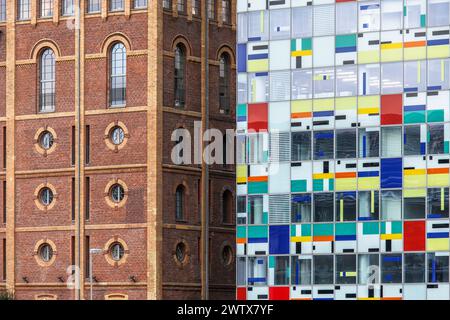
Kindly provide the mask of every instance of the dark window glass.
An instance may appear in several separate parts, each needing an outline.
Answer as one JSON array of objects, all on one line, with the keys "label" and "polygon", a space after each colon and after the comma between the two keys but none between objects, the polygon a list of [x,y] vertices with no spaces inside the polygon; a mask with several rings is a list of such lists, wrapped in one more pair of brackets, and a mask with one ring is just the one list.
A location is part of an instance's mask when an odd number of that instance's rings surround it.
[{"label": "dark window glass", "polygon": [[362,191],[358,192],[358,220],[379,220],[379,191],[375,190],[370,191]]},{"label": "dark window glass", "polygon": [[318,194],[314,194],[314,221],[317,222],[332,222],[333,220],[333,193],[316,193]]},{"label": "dark window glass", "polygon": [[449,218],[449,188],[428,188],[428,209],[427,218]]},{"label": "dark window glass", "polygon": [[228,114],[230,110],[230,90],[229,86],[230,78],[230,60],[228,54],[222,54],[219,61],[219,107],[221,111]]},{"label": "dark window glass", "polygon": [[404,253],[404,283],[421,283],[425,282],[425,254],[421,253]]},{"label": "dark window glass", "polygon": [[275,259],[275,266],[274,270],[275,272],[274,281],[274,285],[289,285],[290,281],[289,276],[290,278],[289,265],[289,256],[276,256]]},{"label": "dark window glass", "polygon": [[428,267],[428,277],[427,281],[432,283],[441,282],[449,282],[449,256],[443,255],[438,255],[435,253],[427,253]]},{"label": "dark window glass", "polygon": [[402,283],[402,254],[383,254],[381,258],[381,283]]},{"label": "dark window glass", "polygon": [[312,266],[311,259],[299,256],[291,256],[291,283],[294,285],[311,285],[311,278]]},{"label": "dark window glass", "polygon": [[175,83],[174,87],[175,91],[175,107],[183,107],[185,103],[185,61],[186,57],[185,52],[185,48],[180,43],[175,49],[175,68],[174,72],[175,78]]},{"label": "dark window glass", "polygon": [[345,129],[343,130],[336,130],[336,158],[340,159],[343,158],[356,158],[356,129]]},{"label": "dark window glass", "polygon": [[428,142],[428,153],[431,154],[440,154],[444,153],[444,125],[442,124],[431,124],[433,125],[429,125],[428,130],[429,128],[428,137],[429,141]]},{"label": "dark window glass", "polygon": [[54,111],[55,105],[55,83],[56,79],[55,72],[55,57],[53,51],[50,49],[45,49],[41,55],[40,66],[40,111],[45,112]]},{"label": "dark window glass", "polygon": [[335,270],[335,284],[356,284],[356,255],[351,255],[336,255],[335,260],[336,267]]},{"label": "dark window glass", "polygon": [[334,153],[334,135],[333,131],[315,131],[314,134],[314,160],[327,159],[333,159]]},{"label": "dark window glass", "polygon": [[335,202],[335,211],[336,221],[356,221],[356,192],[350,191],[348,192],[337,192]]},{"label": "dark window glass", "polygon": [[379,157],[379,129],[372,129],[366,128],[368,129],[359,129],[358,155],[361,158],[375,157]]},{"label": "dark window glass", "polygon": [[418,195],[414,195],[410,196],[409,194],[404,195],[404,219],[421,219],[425,218],[425,191],[423,196]]},{"label": "dark window glass", "polygon": [[184,187],[180,185],[180,186],[177,187],[176,192],[176,216],[176,220],[183,220],[184,218]]},{"label": "dark window glass", "polygon": [[249,196],[248,199],[249,211],[248,220],[249,218],[248,224],[263,224],[267,223],[267,218],[263,211],[263,196]]},{"label": "dark window glass", "polygon": [[333,255],[319,255],[313,257],[314,265],[314,284],[333,284],[333,278],[334,274],[333,267]]},{"label": "dark window glass", "polygon": [[293,194],[291,197],[291,223],[311,222],[311,209],[312,211],[311,202],[312,198],[310,193],[306,193],[302,194]]},{"label": "dark window glass", "polygon": [[404,129],[404,155],[418,155],[425,154],[425,143],[421,144],[420,137],[420,126],[406,126]]},{"label": "dark window glass", "polygon": [[293,132],[291,138],[291,160],[294,161],[311,160],[311,132]]},{"label": "dark window glass", "polygon": [[110,102],[111,106],[121,106],[125,105],[126,101],[126,65],[127,61],[126,54],[126,50],[125,46],[121,43],[117,43],[112,46],[111,52],[111,59],[110,82]]}]

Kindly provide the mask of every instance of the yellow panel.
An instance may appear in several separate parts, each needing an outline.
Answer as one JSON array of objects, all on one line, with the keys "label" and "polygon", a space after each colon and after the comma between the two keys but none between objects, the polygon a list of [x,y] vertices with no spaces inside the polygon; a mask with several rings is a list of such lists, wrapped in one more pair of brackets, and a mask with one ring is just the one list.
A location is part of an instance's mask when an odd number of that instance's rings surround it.
[{"label": "yellow panel", "polygon": [[300,56],[312,56],[312,50],[303,50],[299,51],[293,51],[291,52],[291,56],[295,57]]},{"label": "yellow panel", "polygon": [[357,98],[355,97],[344,97],[340,98],[336,98],[335,101],[335,110],[353,110],[357,108]]},{"label": "yellow panel", "polygon": [[401,240],[402,238],[402,234],[381,234],[380,236],[381,240]]},{"label": "yellow panel", "polygon": [[450,46],[446,45],[441,45],[443,46],[436,46],[426,47],[428,48],[427,57],[428,59],[433,58],[445,58],[450,56]]},{"label": "yellow panel", "polygon": [[380,47],[382,52],[388,50],[402,49],[403,45],[403,43],[402,42],[398,42],[396,43],[382,43]]},{"label": "yellow panel", "polygon": [[358,99],[358,109],[367,108],[379,108],[380,104],[380,99],[378,95],[374,96],[359,96]]},{"label": "yellow panel", "polygon": [[317,174],[313,174],[313,179],[332,179],[334,178],[334,174],[332,173],[319,173]]},{"label": "yellow panel", "polygon": [[239,182],[240,179],[245,179],[241,182],[246,182],[247,176],[247,166],[245,165],[237,165],[236,168],[236,174]]},{"label": "yellow panel", "polygon": [[399,61],[403,60],[403,53],[402,49],[395,49],[393,50],[382,50],[381,53],[381,60],[382,62]]},{"label": "yellow panel", "polygon": [[358,189],[375,189],[375,190],[379,189],[380,181],[379,177],[369,177],[365,178],[358,178]]},{"label": "yellow panel", "polygon": [[379,52],[378,50],[375,50],[371,51],[366,51],[358,52],[358,64],[372,63],[379,62]]},{"label": "yellow panel", "polygon": [[260,60],[249,60],[247,66],[248,72],[257,72],[268,71],[269,66],[269,62],[268,59],[262,59]]},{"label": "yellow panel", "polygon": [[356,190],[357,183],[357,179],[355,178],[341,178],[335,180],[335,190],[338,191],[349,191]]},{"label": "yellow panel", "polygon": [[403,194],[405,198],[418,197],[425,197],[426,195],[426,189],[405,189],[403,192]]},{"label": "yellow panel", "polygon": [[430,174],[432,175],[428,175],[428,185],[429,187],[433,187],[448,186],[449,184],[449,175],[447,174]]},{"label": "yellow panel", "polygon": [[316,111],[326,111],[333,110],[334,108],[334,99],[318,99],[313,101],[313,110]]},{"label": "yellow panel", "polygon": [[297,100],[291,102],[291,112],[293,113],[304,112],[308,112],[312,111],[312,100]]},{"label": "yellow panel", "polygon": [[409,188],[426,187],[426,175],[404,175],[404,188]]},{"label": "yellow panel", "polygon": [[425,59],[426,57],[426,47],[420,47],[418,48],[404,48],[404,60],[418,60]]},{"label": "yellow panel", "polygon": [[310,236],[294,236],[290,238],[290,241],[293,242],[312,242],[312,237]]},{"label": "yellow panel", "polygon": [[379,108],[377,107],[373,107],[375,108],[358,108],[358,114],[375,114],[379,113]]},{"label": "yellow panel", "polygon": [[427,251],[448,251],[449,249],[449,239],[447,238],[442,238],[440,239],[427,239]]}]

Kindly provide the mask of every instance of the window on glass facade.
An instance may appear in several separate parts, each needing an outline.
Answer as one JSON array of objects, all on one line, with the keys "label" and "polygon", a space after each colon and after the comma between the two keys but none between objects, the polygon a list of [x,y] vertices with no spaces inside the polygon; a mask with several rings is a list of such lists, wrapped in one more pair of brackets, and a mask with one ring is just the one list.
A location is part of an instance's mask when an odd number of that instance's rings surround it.
[{"label": "window on glass facade", "polygon": [[381,94],[390,94],[399,93],[403,92],[403,62],[398,63],[398,62],[392,63],[381,63]]},{"label": "window on glass facade", "polygon": [[379,220],[379,191],[375,190],[369,191],[358,191],[358,220]]},{"label": "window on glass facade", "polygon": [[291,283],[294,285],[310,285],[311,283],[312,264],[311,257],[305,256],[291,256]]},{"label": "window on glass facade", "polygon": [[425,27],[426,19],[426,0],[406,0],[405,5],[404,28],[416,28]]},{"label": "window on glass facade", "polygon": [[444,153],[445,148],[444,137],[444,124],[430,124],[428,127],[428,153],[431,154],[440,154]]},{"label": "window on glass facade", "polygon": [[175,77],[174,78],[175,82],[174,87],[174,99],[175,97],[174,105],[177,107],[183,107],[185,103],[185,73],[186,53],[186,49],[182,44],[178,44],[175,49],[175,68],[174,73]]},{"label": "window on glass facade", "polygon": [[335,221],[343,222],[344,221],[355,221],[356,219],[357,204],[356,195],[356,191],[349,191],[347,192],[336,192],[335,197]]},{"label": "window on glass facade", "polygon": [[334,274],[333,261],[333,255],[322,255],[318,256],[313,256],[314,268],[313,266],[314,274],[314,284],[328,284],[333,283]]},{"label": "window on glass facade", "polygon": [[404,83],[405,91],[426,91],[427,84],[426,83],[426,77],[421,75],[426,75],[426,60],[420,61],[412,61],[404,62]]},{"label": "window on glass facade", "polygon": [[428,188],[427,193],[428,204],[427,208],[428,210],[427,214],[427,218],[449,218],[449,187],[443,187],[441,188]]},{"label": "window on glass facade", "polygon": [[311,132],[307,131],[305,132],[292,132],[291,137],[291,161],[296,161],[311,160]]},{"label": "window on glass facade", "polygon": [[230,109],[230,73],[231,75],[230,68],[230,59],[228,54],[225,53],[221,55],[219,62],[219,108],[225,113],[229,113]]},{"label": "window on glass facade", "polygon": [[381,127],[381,157],[396,157],[401,156],[402,146],[402,131],[401,127]]},{"label": "window on glass facade", "polygon": [[448,26],[450,21],[449,6],[449,0],[428,0],[428,27],[443,26]]},{"label": "window on glass facade", "polygon": [[237,260],[236,271],[236,283],[238,286],[242,286],[247,284],[246,279],[246,258],[244,257],[237,257],[236,260]]},{"label": "window on glass facade", "polygon": [[248,224],[263,224],[267,222],[265,220],[264,222],[263,201],[263,197],[261,196],[249,196],[248,199]]},{"label": "window on glass facade", "polygon": [[404,209],[403,211],[404,215],[404,219],[424,219],[425,217],[426,198],[426,194],[425,190],[419,189],[405,190],[403,197]]},{"label": "window on glass facade", "polygon": [[43,51],[41,55],[40,62],[40,97],[39,110],[42,112],[50,112],[55,110],[55,83],[56,85],[55,57],[54,52],[48,48]]},{"label": "window on glass facade", "polygon": [[222,0],[222,19],[223,23],[230,24],[231,22],[231,5],[229,0]]},{"label": "window on glass facade", "polygon": [[358,65],[359,91],[359,95],[372,95],[379,94],[380,90],[380,64],[371,64],[367,65]]},{"label": "window on glass facade", "polygon": [[403,13],[403,0],[392,0],[388,1],[381,1],[381,14],[382,30],[387,30],[402,29],[403,25],[402,21]]},{"label": "window on glass facade", "polygon": [[88,0],[87,11],[89,13],[96,13],[101,11],[101,0]]},{"label": "window on glass facade", "polygon": [[296,70],[292,72],[292,85],[291,94],[293,100],[302,99],[308,99],[312,98],[313,85],[312,82],[312,70]]},{"label": "window on glass facade", "polygon": [[259,286],[266,285],[267,283],[267,257],[248,257],[248,266],[247,270],[248,276],[248,285],[255,286]]},{"label": "window on glass facade", "polygon": [[346,67],[336,68],[336,96],[344,97],[345,96],[357,96],[357,66],[344,66]]},{"label": "window on glass facade", "polygon": [[341,129],[336,131],[336,158],[356,158],[356,129]]},{"label": "window on glass facade", "polygon": [[112,11],[119,11],[124,10],[124,0],[109,0],[109,10]]},{"label": "window on glass facade", "polygon": [[345,2],[343,3],[336,3],[336,34],[348,34],[357,32],[357,12],[356,8],[357,4],[356,2]]},{"label": "window on glass facade", "polygon": [[428,273],[427,280],[429,283],[433,283],[448,282],[449,280],[449,258],[448,253],[444,255],[437,253],[427,253],[427,257]]},{"label": "window on glass facade", "polygon": [[264,146],[265,142],[266,135],[263,133],[253,133],[255,134],[248,135],[247,139],[248,143],[248,162],[251,164],[261,163],[264,162],[265,158]]},{"label": "window on glass facade", "polygon": [[333,207],[334,197],[332,192],[326,193],[318,193],[314,194],[314,222],[333,222]]},{"label": "window on glass facade", "polygon": [[356,255],[353,254],[349,255],[335,255],[335,284],[356,284]]},{"label": "window on glass facade", "polygon": [[404,253],[404,283],[421,283],[425,282],[425,253]]},{"label": "window on glass facade", "polygon": [[428,85],[427,83],[428,90],[449,90],[449,81],[450,59],[437,59],[435,60],[428,60],[428,64],[427,68],[428,74]]},{"label": "window on glass facade", "polygon": [[301,193],[297,194],[293,194],[291,197],[291,223],[298,223],[311,222],[312,210],[312,197],[310,193]]},{"label": "window on glass facade", "polygon": [[236,223],[239,224],[246,224],[247,222],[246,218],[245,218],[247,211],[247,200],[245,196],[238,196],[237,198],[236,207],[237,219]]},{"label": "window on glass facade", "polygon": [[379,157],[379,129],[375,130],[367,128],[360,128],[358,136],[358,156],[361,158],[375,157]]},{"label": "window on glass facade", "polygon": [[401,220],[402,216],[402,190],[381,190],[381,220]]},{"label": "window on glass facade", "polygon": [[414,125],[412,126],[405,126],[404,129],[404,140],[403,144],[404,150],[404,155],[419,155],[424,154],[425,150],[424,149],[424,145],[421,141],[421,126],[419,125]]},{"label": "window on glass facade", "polygon": [[40,15],[42,18],[51,17],[53,16],[53,7],[54,5],[53,0],[41,0],[40,3]]},{"label": "window on glass facade", "polygon": [[110,56],[110,106],[121,106],[125,105],[126,101],[126,85],[127,55],[125,46],[120,42],[115,44],[111,47]]},{"label": "window on glass facade", "polygon": [[314,146],[313,144],[314,152],[314,160],[329,159],[333,159],[334,153],[334,131],[317,131],[313,133],[314,139]]},{"label": "window on glass facade", "polygon": [[[358,284],[371,284],[380,282],[378,269],[379,265],[379,254],[358,254]],[[375,277],[373,275],[375,271]]]},{"label": "window on glass facade", "polygon": [[306,6],[302,7],[296,7],[292,8],[292,38],[302,38],[311,37],[313,28],[312,24],[313,18],[312,20],[313,11],[311,6]]},{"label": "window on glass facade", "polygon": [[381,283],[402,283],[402,254],[381,254]]},{"label": "window on glass facade", "polygon": [[290,283],[290,265],[289,256],[273,256],[274,262],[274,274],[273,281],[272,285],[289,285]]}]

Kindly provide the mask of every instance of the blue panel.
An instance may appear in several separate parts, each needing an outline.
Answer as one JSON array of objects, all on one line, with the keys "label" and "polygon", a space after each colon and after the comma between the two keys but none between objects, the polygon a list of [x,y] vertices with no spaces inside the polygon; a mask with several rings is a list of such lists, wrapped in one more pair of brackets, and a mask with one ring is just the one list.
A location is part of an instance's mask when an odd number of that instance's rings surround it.
[{"label": "blue panel", "polygon": [[402,188],[402,158],[391,158],[389,159],[381,159],[381,188]]},{"label": "blue panel", "polygon": [[281,225],[277,226],[269,226],[269,254],[289,254],[289,232],[290,230],[289,225]]},{"label": "blue panel", "polygon": [[238,44],[238,52],[237,57],[238,55],[238,60],[237,71],[240,72],[246,72],[246,66],[247,52],[246,44]]}]

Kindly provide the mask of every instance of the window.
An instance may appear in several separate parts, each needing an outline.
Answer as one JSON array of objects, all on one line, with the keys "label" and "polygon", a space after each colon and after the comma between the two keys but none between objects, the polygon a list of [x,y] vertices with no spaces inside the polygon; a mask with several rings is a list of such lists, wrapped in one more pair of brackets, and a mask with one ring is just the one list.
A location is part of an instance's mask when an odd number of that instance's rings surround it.
[{"label": "window", "polygon": [[383,63],[381,66],[381,94],[401,93],[403,90],[403,62],[398,63],[396,62],[394,63]]},{"label": "window", "polygon": [[336,3],[336,34],[342,34],[357,33],[357,13],[356,2],[349,2],[345,3]]},{"label": "window", "polygon": [[[405,92],[409,91],[413,91],[418,92],[426,91],[426,77],[421,75],[426,75],[426,60],[416,61],[404,62],[404,82]],[[439,76],[440,79],[440,75],[436,75],[435,77]]]},{"label": "window", "polygon": [[216,19],[215,18],[215,0],[208,0],[208,18],[212,20]]},{"label": "window", "polygon": [[379,191],[375,190],[369,191],[358,191],[358,220],[362,221],[369,220],[379,220]]},{"label": "window", "polygon": [[248,257],[248,285],[253,286],[255,285],[259,286],[266,285],[267,283],[267,257]]},{"label": "window", "polygon": [[42,148],[46,150],[49,150],[52,146],[54,141],[52,133],[46,130],[41,133],[39,137],[39,143]]},{"label": "window", "polygon": [[175,68],[174,72],[175,78],[174,90],[175,94],[175,103],[174,103],[176,107],[183,107],[185,104],[185,68],[186,52],[185,48],[182,44],[178,44],[175,49]]},{"label": "window", "polygon": [[244,196],[238,196],[237,199],[236,209],[237,217],[237,224],[245,224],[247,223],[246,219],[247,213],[247,204],[246,197]]},{"label": "window", "polygon": [[428,75],[428,90],[448,90],[450,84],[449,77],[450,63],[449,59],[437,59],[435,60],[428,60],[428,69],[427,67]]},{"label": "window", "polygon": [[55,71],[55,57],[53,51],[48,48],[42,52],[40,62],[40,112],[49,112],[54,111],[55,107],[55,84],[56,80]]},{"label": "window", "polygon": [[321,255],[313,257],[314,265],[314,284],[328,284],[333,283],[334,272],[333,263],[333,255]]},{"label": "window", "polygon": [[428,25],[429,27],[449,25],[450,24],[449,15],[449,0],[428,0]]},{"label": "window", "polygon": [[336,68],[336,96],[357,96],[357,66],[347,66],[345,67]]},{"label": "window", "polygon": [[112,185],[110,189],[110,196],[111,200],[115,203],[119,203],[120,202],[124,199],[125,193],[123,186],[117,183],[113,185]]},{"label": "window", "polygon": [[186,246],[183,242],[179,242],[176,246],[175,252],[176,258],[179,261],[177,262],[184,263],[186,260]]},{"label": "window", "polygon": [[291,283],[294,285],[311,285],[311,273],[312,269],[311,258],[306,256],[291,256]]},{"label": "window", "polygon": [[146,8],[147,6],[147,0],[134,0],[134,8],[137,9],[142,8]]},{"label": "window", "polygon": [[246,285],[246,258],[244,257],[237,257],[236,276],[237,280],[236,281],[238,286],[241,286]]},{"label": "window", "polygon": [[368,65],[358,65],[358,69],[359,75],[358,74],[359,82],[359,95],[372,95],[379,94],[380,90],[380,64],[370,64]]},{"label": "window", "polygon": [[425,254],[421,253],[404,253],[404,283],[421,283],[425,282]]},{"label": "window", "polygon": [[449,218],[449,188],[428,188],[428,209],[427,218]]},{"label": "window", "polygon": [[112,11],[120,11],[124,9],[124,0],[109,0],[109,10]]},{"label": "window", "polygon": [[52,247],[48,243],[44,243],[39,247],[38,252],[40,259],[45,262],[49,262],[53,257],[54,252],[53,251]]},{"label": "window", "polygon": [[314,222],[332,222],[333,220],[333,193],[318,193],[314,195]]},{"label": "window", "polygon": [[85,163],[88,164],[90,163],[90,125],[86,125],[85,128]]},{"label": "window", "polygon": [[[334,68],[329,68],[325,69],[314,69],[314,98],[321,98],[332,97],[335,95],[334,88],[335,81],[334,80]],[[334,57],[333,59],[332,58],[334,64]]]},{"label": "window", "polygon": [[200,14],[200,1],[202,0],[191,0],[191,12],[193,16],[199,16]]},{"label": "window", "polygon": [[101,10],[101,0],[88,0],[87,12],[90,13],[100,12]]},{"label": "window", "polygon": [[314,160],[329,159],[333,159],[334,153],[334,135],[333,131],[317,131],[313,133],[314,137]]},{"label": "window", "polygon": [[224,223],[231,223],[232,219],[233,205],[233,196],[231,192],[232,191],[227,190],[223,192],[222,201],[222,218]]},{"label": "window", "polygon": [[405,126],[404,129],[404,155],[418,155],[425,154],[425,143],[421,143],[421,127],[422,126],[419,125],[415,126]]},{"label": "window", "polygon": [[335,264],[336,264],[335,273],[335,284],[356,284],[356,255],[336,255],[336,259]]},{"label": "window", "polygon": [[379,276],[378,272],[379,260],[379,254],[358,254],[358,284],[364,284],[379,283]]},{"label": "window", "polygon": [[381,146],[381,157],[397,157],[401,156],[402,136],[401,127],[381,127],[381,139],[382,137]]},{"label": "window", "polygon": [[223,23],[230,24],[231,22],[231,8],[230,1],[228,0],[222,0],[222,19]]},{"label": "window", "polygon": [[62,5],[61,11],[63,16],[70,16],[74,15],[75,6],[74,1],[75,0],[63,0]]},{"label": "window", "polygon": [[279,10],[270,10],[270,20],[269,18],[270,26],[270,39],[275,40],[288,39],[290,36],[290,17],[291,9],[281,9]]},{"label": "window", "polygon": [[40,3],[40,16],[44,18],[53,16],[53,0],[41,0]]},{"label": "window", "polygon": [[229,86],[230,80],[230,60],[229,55],[225,53],[221,55],[219,62],[219,106],[220,110],[227,114],[229,113],[230,109],[230,90]]},{"label": "window", "polygon": [[360,158],[379,157],[379,131],[377,128],[376,130],[368,128],[359,129],[358,155]]},{"label": "window", "polygon": [[359,32],[379,31],[380,27],[380,6],[379,1],[369,1],[358,4],[359,12]]},{"label": "window", "polygon": [[444,153],[445,148],[444,137],[444,125],[442,124],[430,124],[428,127],[428,153],[431,154],[440,154]]},{"label": "window", "polygon": [[185,13],[185,0],[177,0],[177,11],[180,13]]},{"label": "window", "polygon": [[403,23],[402,25],[403,7],[403,0],[392,0],[388,1],[381,1],[381,14],[382,30],[389,30],[402,29]]},{"label": "window", "polygon": [[248,217],[248,224],[263,224],[267,223],[267,220],[264,214],[263,209],[263,196],[249,196],[248,199],[248,206],[249,210]]},{"label": "window", "polygon": [[176,190],[175,199],[175,216],[176,220],[183,220],[185,219],[184,212],[185,190],[184,186],[180,185],[179,185]]},{"label": "window", "polygon": [[126,65],[127,63],[126,50],[125,46],[120,42],[113,45],[111,49],[110,56],[110,105],[114,107],[115,106],[121,106],[125,105],[126,101],[126,69],[127,71]]},{"label": "window", "polygon": [[312,6],[304,6],[300,7],[296,7],[292,8],[292,38],[304,38],[312,36],[312,20],[313,22],[312,16],[313,12],[312,11]]},{"label": "window", "polygon": [[405,0],[405,13],[404,20],[405,18],[404,29],[414,28],[425,27],[426,21],[426,14],[425,16],[426,8],[426,0]]},{"label": "window", "polygon": [[111,142],[115,145],[119,145],[123,143],[125,135],[124,131],[120,126],[116,126],[112,128],[110,132],[110,138]]},{"label": "window", "polygon": [[404,208],[403,212],[404,214],[404,219],[421,219],[425,218],[426,195],[426,191],[422,189],[413,189],[409,190],[404,190],[403,198]]},{"label": "window", "polygon": [[[269,16],[268,12],[264,11],[260,12],[257,11],[247,12],[248,26],[248,39],[253,39],[263,41],[268,40],[269,36]],[[242,29],[244,28],[239,28]]]},{"label": "window", "polygon": [[171,10],[172,8],[172,4],[171,0],[163,0],[162,4],[163,8],[163,9],[167,10]]},{"label": "window", "polygon": [[293,194],[291,197],[291,223],[300,223],[311,222],[311,218],[312,208],[311,203],[312,197],[310,193],[306,193],[302,194]]},{"label": "window", "polygon": [[45,206],[49,206],[53,201],[53,193],[51,189],[47,187],[45,187],[41,189],[39,193],[39,199],[41,203]]},{"label": "window", "polygon": [[311,132],[308,131],[304,132],[292,132],[291,141],[291,161],[295,162],[296,161],[311,160]]},{"label": "window", "polygon": [[335,214],[336,218],[335,220],[340,222],[347,221],[356,221],[356,192],[348,191],[350,192],[337,192],[335,202]]},{"label": "window", "polygon": [[343,158],[356,158],[356,129],[343,129],[341,130],[336,130],[336,158],[342,159]]},{"label": "window", "polygon": [[402,254],[381,254],[381,279],[382,283],[402,283]]},{"label": "window", "polygon": [[313,25],[314,36],[330,35],[334,33],[335,23],[334,18],[335,20],[335,5],[313,6],[314,16],[313,22],[314,26]]},{"label": "window", "polygon": [[109,253],[111,257],[114,261],[120,261],[123,257],[125,252],[124,248],[122,244],[118,242],[112,243],[109,249]]},{"label": "window", "polygon": [[6,21],[6,0],[0,0],[0,21]]},{"label": "window", "polygon": [[402,214],[402,190],[382,190],[381,193],[381,220],[401,220]]},{"label": "window", "polygon": [[266,162],[267,159],[265,150],[264,146],[267,141],[267,135],[263,133],[255,133],[253,134],[249,134],[247,138],[248,140],[248,160],[250,164]]},{"label": "window", "polygon": [[290,278],[290,274],[289,269],[290,265],[289,256],[273,256],[275,257],[270,257],[274,259],[274,273],[273,280],[271,284],[274,285],[289,285],[290,281],[289,276]]},{"label": "window", "polygon": [[311,99],[313,90],[312,77],[312,70],[296,70],[292,72],[292,87],[291,92],[293,100],[302,99]]},{"label": "window", "polygon": [[428,267],[428,274],[427,281],[432,283],[443,282],[449,282],[449,258],[448,254],[444,255],[433,253],[427,253]]},{"label": "window", "polygon": [[30,19],[30,1],[32,0],[18,0],[17,4],[18,8],[18,20],[26,20]]}]

